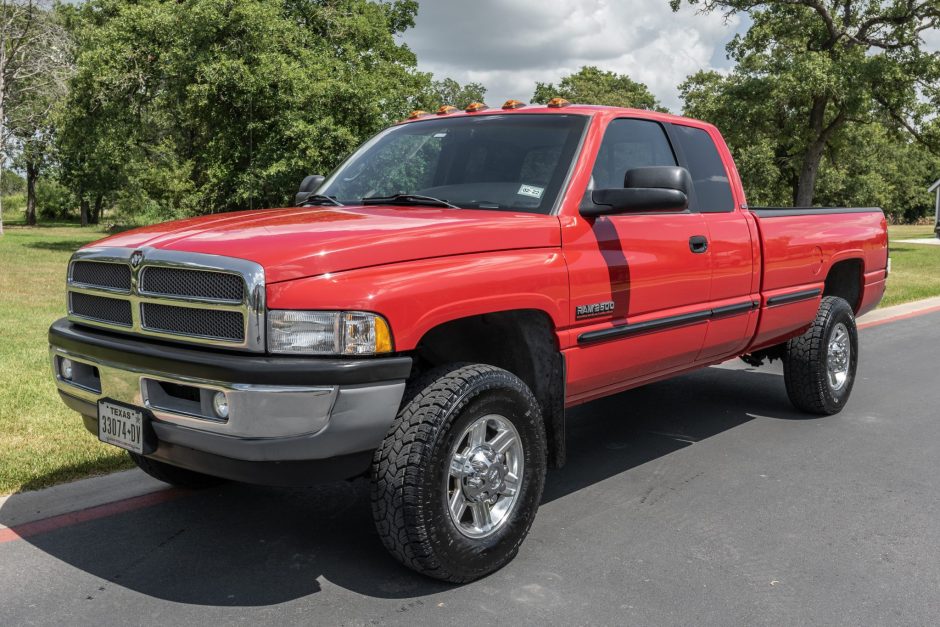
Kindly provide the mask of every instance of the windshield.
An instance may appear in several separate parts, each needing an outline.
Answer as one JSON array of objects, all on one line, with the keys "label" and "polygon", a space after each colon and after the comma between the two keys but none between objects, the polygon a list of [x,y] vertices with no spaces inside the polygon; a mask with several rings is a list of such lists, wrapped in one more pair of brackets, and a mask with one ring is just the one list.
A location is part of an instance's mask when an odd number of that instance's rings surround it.
[{"label": "windshield", "polygon": [[[388,128],[365,144],[339,167],[316,192],[347,204],[355,204],[371,197],[390,197],[402,194],[425,196],[445,201],[459,208],[489,209],[549,214],[552,209],[569,170],[587,120],[586,116],[555,114],[514,114],[435,119]],[[408,198],[400,198],[399,202],[408,203]]]}]

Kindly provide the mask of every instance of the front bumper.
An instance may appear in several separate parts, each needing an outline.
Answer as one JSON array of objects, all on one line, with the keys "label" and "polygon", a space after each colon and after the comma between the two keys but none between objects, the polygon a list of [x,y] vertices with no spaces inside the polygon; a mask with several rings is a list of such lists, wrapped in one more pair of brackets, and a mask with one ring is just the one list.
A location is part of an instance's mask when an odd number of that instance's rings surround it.
[{"label": "front bumper", "polygon": [[[397,412],[411,367],[411,358],[333,359],[258,356],[183,347],[151,341],[144,341],[77,326],[64,319],[53,324],[49,332],[50,354],[57,389],[68,406],[84,415],[86,427],[97,435],[97,402],[105,398],[147,409],[157,441],[146,456],[209,474],[256,483],[280,485],[307,485],[322,479],[353,476],[367,470],[371,454],[381,442]],[[230,406],[226,421],[212,414],[209,399],[216,392],[224,392]],[[73,361],[75,374],[72,380],[63,379],[59,367],[62,358]]]}]

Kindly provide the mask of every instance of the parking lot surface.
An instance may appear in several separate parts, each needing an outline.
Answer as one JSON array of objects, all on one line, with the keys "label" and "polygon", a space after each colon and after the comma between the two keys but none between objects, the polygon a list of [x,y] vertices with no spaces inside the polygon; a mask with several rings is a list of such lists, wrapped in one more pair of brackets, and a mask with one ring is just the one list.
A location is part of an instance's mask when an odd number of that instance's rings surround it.
[{"label": "parking lot surface", "polygon": [[569,463],[564,469],[550,472],[538,517],[517,558],[504,570],[473,584],[454,586],[428,580],[399,566],[384,550],[372,526],[365,480],[303,489],[275,489],[233,484],[204,492],[179,494],[141,507],[0,543],[0,624],[387,624],[847,624],[936,624],[940,618],[940,372],[940,312],[862,330],[858,380],[847,409],[837,416],[816,419],[796,412],[788,403],[779,364],[754,370],[739,361],[625,393],[572,410],[569,423]]}]

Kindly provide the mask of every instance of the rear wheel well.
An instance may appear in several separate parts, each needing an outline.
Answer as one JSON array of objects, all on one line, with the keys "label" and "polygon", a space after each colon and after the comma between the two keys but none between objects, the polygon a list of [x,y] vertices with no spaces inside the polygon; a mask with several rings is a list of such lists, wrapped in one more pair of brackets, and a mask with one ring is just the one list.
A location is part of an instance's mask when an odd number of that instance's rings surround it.
[{"label": "rear wheel well", "polygon": [[463,362],[488,364],[502,368],[516,375],[530,388],[538,401],[547,428],[549,464],[559,468],[564,462],[564,393],[565,387],[564,360],[558,348],[552,320],[545,312],[537,310],[515,310],[483,314],[449,321],[431,329],[422,337],[414,351],[415,367],[414,377],[431,368],[448,363]]},{"label": "rear wheel well", "polygon": [[849,259],[838,262],[831,267],[826,278],[823,296],[837,296],[847,301],[852,308],[854,312],[858,312],[861,302],[863,275],[863,265],[861,259]]}]

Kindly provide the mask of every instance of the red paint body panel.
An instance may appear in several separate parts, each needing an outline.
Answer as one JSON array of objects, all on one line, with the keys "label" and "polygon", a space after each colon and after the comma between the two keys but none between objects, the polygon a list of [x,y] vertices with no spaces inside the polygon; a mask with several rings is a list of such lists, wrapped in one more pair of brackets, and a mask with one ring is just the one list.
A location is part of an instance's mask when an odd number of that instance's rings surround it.
[{"label": "red paint body panel", "polygon": [[804,331],[812,320],[820,298],[768,308],[765,300],[787,293],[811,289],[824,289],[825,279],[832,266],[841,261],[858,259],[862,263],[864,279],[857,315],[863,314],[876,306],[884,292],[884,275],[887,262],[887,226],[883,214],[875,212],[843,214],[821,214],[757,218],[763,262],[761,276],[764,311],[756,334],[749,348],[755,350],[776,344]]},{"label": "red paint body panel", "polygon": [[477,254],[422,260],[324,275],[267,286],[268,306],[273,309],[344,309],[379,312],[389,321],[397,351],[411,351],[428,330],[449,320],[486,313],[508,310],[539,310],[548,315],[558,329],[567,323],[568,281],[565,263],[559,248],[550,248]]},{"label": "red paint body panel", "polygon": [[878,212],[844,214],[793,216],[757,218],[763,257],[762,290],[766,292],[789,287],[805,285],[824,281],[829,268],[838,261],[849,259],[861,259],[865,273],[885,269],[887,258],[887,239],[885,217]]},{"label": "red paint body panel", "polygon": [[[429,330],[447,321],[492,312],[523,309],[541,311],[554,323],[559,347],[566,359],[568,406],[776,344],[802,332],[814,318],[820,297],[769,307],[768,298],[823,287],[828,270],[840,260],[860,259],[864,267],[859,314],[877,305],[884,291],[887,250],[886,224],[881,213],[816,214],[761,218],[747,210],[743,187],[729,150],[716,127],[702,122],[648,111],[576,105],[558,109],[539,107],[455,115],[580,114],[591,118],[554,215],[413,207],[314,207],[243,212],[183,220],[122,233],[95,245],[160,248],[239,257],[257,262],[265,268],[268,308],[359,310],[378,312],[388,319],[397,351],[411,351]],[[629,214],[586,219],[578,213],[606,127],[614,119],[631,117],[703,129],[713,139],[730,183],[735,208],[727,213]],[[586,342],[582,335],[678,317],[678,325]],[[577,319],[576,306],[613,301],[613,309],[595,317]],[[689,249],[690,236],[708,236],[708,254],[695,254]],[[735,313],[701,319],[700,313],[724,309]]]},{"label": "red paint body panel", "polygon": [[423,258],[434,258],[490,251],[560,246],[557,217],[530,214],[469,210],[453,210],[430,207],[314,207],[251,211],[170,222],[118,234],[94,245],[145,247],[238,257],[259,263],[265,268],[266,280],[273,283],[351,269],[397,263]]}]

